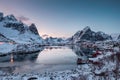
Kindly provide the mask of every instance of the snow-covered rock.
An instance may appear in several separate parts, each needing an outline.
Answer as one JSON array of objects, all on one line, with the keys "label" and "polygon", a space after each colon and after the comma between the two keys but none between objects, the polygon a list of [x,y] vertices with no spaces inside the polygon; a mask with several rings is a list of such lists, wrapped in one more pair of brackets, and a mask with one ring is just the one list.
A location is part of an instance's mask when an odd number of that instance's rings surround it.
[{"label": "snow-covered rock", "polygon": [[8,21],[17,21],[17,20],[14,15],[10,14],[12,15],[8,15],[4,17],[3,16],[3,20],[7,22]]},{"label": "snow-covered rock", "polygon": [[14,41],[9,39],[4,36],[5,35],[0,34],[0,42],[14,42]]},{"label": "snow-covered rock", "polygon": [[2,44],[0,44],[0,55],[11,52],[15,47],[15,45],[6,43]]},{"label": "snow-covered rock", "polygon": [[120,40],[120,34],[117,39]]},{"label": "snow-covered rock", "polygon": [[114,40],[115,41],[120,39],[120,33],[113,33],[112,35],[111,33],[112,40]]}]

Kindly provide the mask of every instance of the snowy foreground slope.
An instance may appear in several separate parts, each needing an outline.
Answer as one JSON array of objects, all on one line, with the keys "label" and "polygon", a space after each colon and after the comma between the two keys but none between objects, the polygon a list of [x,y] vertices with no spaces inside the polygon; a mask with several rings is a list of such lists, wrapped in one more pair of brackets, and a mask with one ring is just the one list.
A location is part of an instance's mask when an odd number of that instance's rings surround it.
[{"label": "snowy foreground slope", "polygon": [[32,24],[29,26],[28,26],[20,21],[19,21],[12,15],[10,15],[4,16],[3,13],[0,13],[0,55],[3,54],[7,54],[13,52],[21,52],[19,51],[26,52],[37,51],[39,50],[39,46],[42,45],[44,44],[42,43],[44,43],[42,38],[39,36],[36,26],[33,24]]},{"label": "snowy foreground slope", "polygon": [[[0,72],[0,79],[3,80],[120,80],[120,45],[113,44],[113,46],[110,41],[110,43],[106,42],[101,42],[101,45],[105,44],[107,44],[102,47],[101,48],[100,44],[96,43],[92,43],[92,45],[89,45],[89,43],[87,42],[83,44],[85,45],[84,46],[88,45],[90,46],[96,45],[99,49],[103,49],[101,50],[99,50],[99,54],[97,56],[89,57],[88,58],[85,64],[77,65],[79,66],[75,69],[62,71],[52,72],[36,73],[37,72],[29,73],[15,73],[17,74],[13,73],[12,74],[10,73],[6,73]],[[77,52],[79,52],[79,49],[74,50]],[[80,47],[79,45],[78,49]],[[112,47],[109,47],[110,46]]]},{"label": "snowy foreground slope", "polygon": [[[3,80],[35,80],[33,79],[38,80],[120,80],[120,73],[119,73],[120,71],[119,66],[120,68],[119,60],[120,62],[118,55],[120,56],[120,52],[119,54],[114,54],[113,56],[113,54],[109,52],[108,51],[106,55],[98,56],[98,58],[96,58],[95,61],[100,60],[100,63],[93,63],[92,65],[92,63],[80,65],[79,64],[78,68],[71,70],[62,71],[54,72],[46,72],[42,74],[38,73],[30,73],[18,74],[20,73],[16,74],[12,74],[2,73],[1,71],[0,79]],[[94,60],[95,59],[90,59],[90,60]]]}]

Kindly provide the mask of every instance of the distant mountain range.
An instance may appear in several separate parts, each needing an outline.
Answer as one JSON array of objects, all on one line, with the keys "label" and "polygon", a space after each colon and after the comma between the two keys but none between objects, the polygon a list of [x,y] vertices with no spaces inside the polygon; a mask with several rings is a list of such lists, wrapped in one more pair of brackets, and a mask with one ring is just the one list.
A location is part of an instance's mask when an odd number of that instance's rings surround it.
[{"label": "distant mountain range", "polygon": [[52,37],[46,37],[48,38],[44,39],[45,44],[50,45],[57,45],[55,46],[59,45],[63,45],[66,44],[66,40],[62,38]]},{"label": "distant mountain range", "polygon": [[62,39],[63,38],[59,38],[47,37],[46,39],[42,39],[42,37],[40,36],[36,27],[35,24],[32,24],[29,26],[20,21],[17,20],[14,16],[15,15],[10,15],[4,16],[4,14],[2,13],[0,13],[0,42],[5,42],[20,43],[32,43],[47,44],[52,45],[61,44],[65,44],[66,42],[71,43],[79,43],[81,41],[97,41],[112,40],[120,40],[120,35],[118,34],[116,38],[116,35],[111,35],[105,34],[105,33],[100,31],[98,32],[92,31],[88,26],[84,28],[84,29],[77,32],[71,37],[66,40]]},{"label": "distant mountain range", "polygon": [[84,28],[84,29],[77,32],[71,37],[67,39],[60,38],[48,37],[48,35],[44,35],[45,39],[44,39],[40,36],[36,27],[35,24],[32,24],[29,26],[20,21],[17,20],[14,16],[15,15],[10,15],[4,16],[4,14],[2,13],[0,13],[0,55],[8,54],[13,53],[30,53],[37,52],[43,50],[44,47],[41,47],[41,45],[45,45],[56,46],[70,44],[74,44],[78,43],[82,41],[102,41],[109,40],[120,41],[120,34],[109,35],[104,33],[104,32],[99,31],[99,32],[92,31],[88,26]]}]

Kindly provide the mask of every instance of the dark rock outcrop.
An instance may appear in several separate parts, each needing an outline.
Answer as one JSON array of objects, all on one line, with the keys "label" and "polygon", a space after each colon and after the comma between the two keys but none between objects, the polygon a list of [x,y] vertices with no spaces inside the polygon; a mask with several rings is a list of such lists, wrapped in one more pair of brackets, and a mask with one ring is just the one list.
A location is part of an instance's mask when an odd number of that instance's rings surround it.
[{"label": "dark rock outcrop", "polygon": [[4,20],[3,19],[3,14],[4,13],[0,12],[0,21]]},{"label": "dark rock outcrop", "polygon": [[120,34],[117,39],[120,40]]},{"label": "dark rock outcrop", "polygon": [[33,33],[37,35],[39,34],[37,29],[35,25],[36,24],[32,24],[29,26],[29,30]]}]

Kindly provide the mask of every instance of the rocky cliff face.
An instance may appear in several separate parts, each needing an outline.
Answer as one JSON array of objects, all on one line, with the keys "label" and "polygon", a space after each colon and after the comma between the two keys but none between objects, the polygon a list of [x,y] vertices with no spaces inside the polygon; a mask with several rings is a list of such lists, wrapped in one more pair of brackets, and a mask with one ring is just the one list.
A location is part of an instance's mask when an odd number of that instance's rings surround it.
[{"label": "rocky cliff face", "polygon": [[0,13],[0,21],[4,20],[3,19],[3,13]]},{"label": "rocky cliff face", "polygon": [[86,26],[88,27],[86,27],[82,30],[77,32],[70,38],[68,38],[68,41],[71,43],[77,43],[84,40],[93,41],[102,41],[110,39],[112,39],[112,37],[107,34],[104,33],[99,31],[100,32],[95,32],[90,29],[90,27]]},{"label": "rocky cliff face", "polygon": [[36,35],[39,35],[38,31],[35,25],[36,24],[32,24],[29,26],[29,30]]}]

